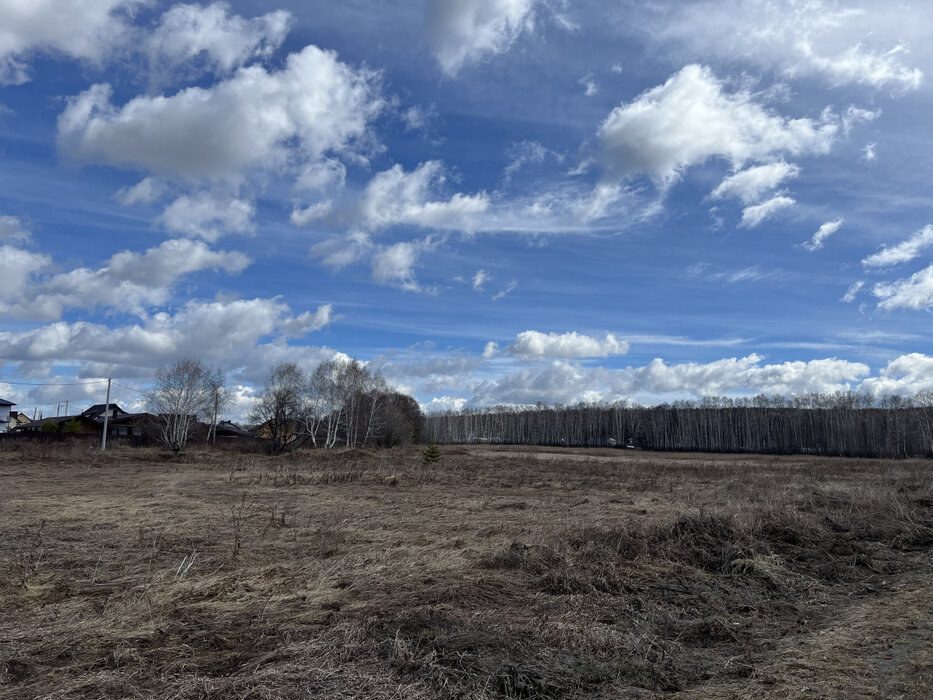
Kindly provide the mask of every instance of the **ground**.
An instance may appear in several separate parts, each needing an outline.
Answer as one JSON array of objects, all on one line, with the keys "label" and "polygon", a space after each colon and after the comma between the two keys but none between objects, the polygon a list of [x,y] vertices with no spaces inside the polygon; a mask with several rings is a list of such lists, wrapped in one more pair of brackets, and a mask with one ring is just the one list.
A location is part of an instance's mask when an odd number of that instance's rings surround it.
[{"label": "ground", "polygon": [[33,447],[3,441],[0,450],[0,695],[6,698],[150,697],[275,698],[487,698],[930,697],[933,692],[933,469],[931,462],[494,447],[441,447],[441,461],[424,466],[420,450],[302,452],[278,457],[194,449],[175,459],[156,450],[121,448],[102,454],[81,443]]}]

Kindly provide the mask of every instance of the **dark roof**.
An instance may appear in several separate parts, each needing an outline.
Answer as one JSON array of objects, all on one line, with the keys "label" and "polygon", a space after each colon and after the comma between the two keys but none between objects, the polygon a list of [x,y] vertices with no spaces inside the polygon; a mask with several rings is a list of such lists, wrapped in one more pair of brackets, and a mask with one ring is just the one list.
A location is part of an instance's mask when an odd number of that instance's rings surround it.
[{"label": "dark roof", "polygon": [[18,405],[14,403],[4,399],[0,399],[0,405],[11,406]]},{"label": "dark roof", "polygon": [[229,421],[223,421],[217,424],[216,429],[218,433],[224,433],[229,435],[244,436],[250,436],[253,434]]},{"label": "dark roof", "polygon": [[154,419],[157,417],[152,414],[143,412],[141,413],[136,413],[120,415],[109,420],[109,424],[113,424],[123,422],[133,422],[137,420],[147,418]]},{"label": "dark roof", "polygon": [[[105,404],[96,404],[83,411],[81,415],[88,418],[95,419],[103,415],[105,408]],[[115,417],[121,414],[126,415],[130,415],[116,404],[112,402],[109,405],[113,412],[114,417]]]}]

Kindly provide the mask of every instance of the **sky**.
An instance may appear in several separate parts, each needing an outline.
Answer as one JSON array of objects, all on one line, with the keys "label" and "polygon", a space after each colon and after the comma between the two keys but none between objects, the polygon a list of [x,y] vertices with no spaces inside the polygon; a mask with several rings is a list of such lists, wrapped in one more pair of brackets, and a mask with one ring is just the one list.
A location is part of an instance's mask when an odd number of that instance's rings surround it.
[{"label": "sky", "polygon": [[156,368],[190,357],[226,372],[236,397],[230,417],[243,418],[272,365],[290,360],[309,370],[325,359],[353,356],[432,410],[622,400],[648,404],[705,397],[864,391],[877,396],[933,390],[933,119],[933,4],[917,2],[782,0],[571,1],[567,0],[239,1],[196,4],[135,0],[4,0],[0,13],[0,395],[28,413],[104,402],[105,378],[114,378],[112,401],[138,409]]}]

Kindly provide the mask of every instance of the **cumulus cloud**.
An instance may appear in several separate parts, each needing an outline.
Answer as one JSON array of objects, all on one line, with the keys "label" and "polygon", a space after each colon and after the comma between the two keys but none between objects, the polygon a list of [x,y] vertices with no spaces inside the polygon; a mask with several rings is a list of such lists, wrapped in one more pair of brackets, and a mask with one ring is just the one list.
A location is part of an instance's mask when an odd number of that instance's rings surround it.
[{"label": "cumulus cloud", "polygon": [[30,239],[31,233],[19,218],[11,216],[0,215],[0,241],[15,241],[22,242]]},{"label": "cumulus cloud", "polygon": [[626,341],[618,339],[609,332],[602,339],[573,332],[561,334],[528,330],[518,334],[515,342],[505,348],[504,352],[526,358],[549,358],[553,357],[566,358],[606,357],[613,355],[621,355],[627,353],[629,345]]},{"label": "cumulus cloud", "polygon": [[613,370],[602,367],[589,368],[564,360],[558,360],[546,365],[513,372],[496,379],[475,382],[469,386],[470,394],[466,404],[478,406],[505,404],[531,405],[537,402],[571,404],[581,401],[612,401],[631,399],[652,403],[675,397],[682,398],[758,393],[773,394],[830,393],[849,390],[870,371],[867,365],[833,358],[765,365],[761,356],[753,354],[740,358],[727,358],[707,363],[668,364],[658,358],[644,366]]},{"label": "cumulus cloud", "polygon": [[875,285],[872,292],[880,300],[878,304],[879,308],[890,310],[902,308],[907,309],[917,310],[933,307],[933,266],[930,266],[906,278],[889,283],[880,283]]},{"label": "cumulus cloud", "polygon": [[862,260],[863,266],[870,268],[887,267],[910,261],[918,257],[923,250],[933,244],[933,225],[928,225],[914,233],[911,237],[892,247],[884,247],[878,252],[867,257]]},{"label": "cumulus cloud", "polygon": [[150,204],[162,198],[167,191],[167,185],[160,179],[153,177],[147,177],[135,185],[122,188],[115,195],[116,199],[122,204],[126,206],[132,206],[138,204]]},{"label": "cumulus cloud", "polygon": [[76,160],[130,169],[145,169],[157,175],[177,178],[237,181],[256,170],[298,168],[323,159],[328,154],[357,153],[370,142],[369,124],[386,104],[379,93],[379,75],[368,69],[355,69],[339,61],[336,54],[311,45],[289,56],[282,71],[270,72],[258,64],[239,69],[233,76],[209,88],[191,87],[170,96],[138,96],[120,108],[112,103],[112,87],[98,83],[72,99],[58,120],[58,145],[63,154]]},{"label": "cumulus cloud", "polygon": [[287,11],[279,10],[251,19],[229,14],[229,6],[223,2],[216,2],[210,5],[177,4],[162,15],[160,22],[148,39],[147,46],[151,71],[155,74],[166,75],[173,73],[183,64],[196,61],[218,74],[225,74],[257,58],[268,58],[279,48],[288,33],[291,17]]},{"label": "cumulus cloud", "polygon": [[321,263],[335,269],[339,269],[358,261],[367,255],[374,248],[367,233],[358,231],[352,231],[344,238],[332,238],[314,245],[310,250],[310,257],[319,259]]},{"label": "cumulus cloud", "polygon": [[0,84],[21,84],[29,81],[28,59],[35,53],[60,54],[71,58],[99,63],[105,59],[117,45],[127,40],[129,34],[127,18],[133,9],[142,4],[144,0],[29,0],[0,3]]},{"label": "cumulus cloud", "polygon": [[6,291],[0,301],[0,311],[6,311],[9,307],[10,300],[22,295],[26,286],[32,275],[50,264],[52,259],[48,256],[24,250],[8,245],[0,245],[0,279],[3,279]]},{"label": "cumulus cloud", "polygon": [[214,241],[228,233],[250,233],[253,229],[254,203],[233,197],[203,192],[192,195],[184,195],[174,200],[162,213],[158,220],[165,229],[173,233],[202,238],[209,241]]},{"label": "cumulus cloud", "polygon": [[803,243],[802,247],[809,252],[814,252],[823,248],[825,242],[829,237],[837,232],[844,222],[843,218],[839,218],[834,220],[823,223],[809,241]]},{"label": "cumulus cloud", "polygon": [[285,360],[299,361],[309,365],[333,356],[334,352],[326,349],[287,345],[284,338],[305,329],[312,329],[331,319],[329,309],[293,317],[287,304],[277,299],[251,299],[226,302],[191,301],[175,314],[164,312],[154,314],[140,323],[112,328],[104,325],[85,322],[69,323],[61,321],[23,332],[0,332],[0,359],[10,362],[32,362],[105,363],[111,367],[150,370],[183,357],[196,357],[210,365],[237,371],[243,380],[261,383],[268,367]]},{"label": "cumulus cloud", "polygon": [[711,197],[718,199],[730,196],[739,198],[746,205],[760,201],[764,194],[773,190],[785,180],[799,176],[800,170],[798,166],[781,161],[762,165],[750,167],[726,178],[712,191]]},{"label": "cumulus cloud", "polygon": [[421,252],[432,247],[432,241],[428,239],[424,241],[402,242],[386,247],[376,253],[372,258],[372,277],[378,284],[396,286],[406,291],[412,291],[419,292],[423,290],[414,278],[414,270]]},{"label": "cumulus cloud", "polygon": [[729,92],[708,67],[689,64],[662,85],[645,92],[630,103],[617,106],[600,126],[598,133],[606,164],[610,171],[622,177],[644,172],[660,183],[670,183],[678,179],[686,168],[716,157],[726,159],[737,169],[750,161],[772,161],[782,154],[795,155],[808,153],[823,154],[828,152],[839,130],[838,119],[827,112],[817,121],[807,118],[787,119],[765,108],[746,91]]},{"label": "cumulus cloud", "polygon": [[[0,304],[0,312],[10,316],[40,320],[59,319],[65,309],[105,307],[144,315],[145,309],[165,303],[170,297],[174,285],[181,277],[203,270],[223,271],[234,275],[249,266],[250,259],[242,253],[210,250],[204,243],[182,239],[167,241],[142,253],[126,251],[114,255],[98,269],[80,268],[36,280],[31,277],[51,264],[51,258],[13,249],[4,250],[0,270],[8,262],[18,270],[16,284]],[[10,279],[9,271],[3,269],[5,279]]]},{"label": "cumulus cloud", "polygon": [[360,209],[363,220],[369,227],[377,229],[400,224],[408,224],[437,229],[472,230],[476,216],[489,208],[489,197],[484,193],[469,195],[457,193],[448,199],[432,199],[434,190],[446,182],[443,166],[439,161],[426,161],[407,174],[398,163],[388,170],[376,174],[367,186],[360,203]]},{"label": "cumulus cloud", "polygon": [[865,379],[862,383],[860,389],[876,396],[891,394],[906,396],[914,394],[920,391],[933,391],[933,357],[917,353],[911,353],[897,358],[889,362],[884,368],[879,371],[878,376]]},{"label": "cumulus cloud", "polygon": [[435,56],[442,70],[451,77],[455,76],[464,65],[477,62],[490,56],[506,52],[517,38],[534,28],[534,10],[537,0],[429,0],[427,7],[427,36],[434,49]]},{"label": "cumulus cloud", "polygon": [[740,225],[746,228],[754,228],[767,219],[772,217],[782,210],[795,204],[795,200],[789,197],[782,195],[778,195],[760,204],[749,206],[743,209],[742,217]]}]

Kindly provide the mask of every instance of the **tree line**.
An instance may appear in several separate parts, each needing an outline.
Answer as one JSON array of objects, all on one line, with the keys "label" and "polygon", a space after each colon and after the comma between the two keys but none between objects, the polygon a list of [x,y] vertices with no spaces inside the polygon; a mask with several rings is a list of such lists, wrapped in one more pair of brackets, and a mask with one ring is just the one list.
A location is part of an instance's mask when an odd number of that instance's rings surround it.
[{"label": "tree line", "polygon": [[923,392],[909,398],[888,395],[880,398],[852,392],[829,395],[812,393],[791,398],[758,396],[753,398],[710,397],[697,402],[684,401],[648,407],[621,402],[612,404],[579,404],[574,406],[496,407],[430,414],[423,423],[423,438],[442,444],[467,443],[489,443],[587,447],[634,447],[651,450],[785,454],[800,453],[860,457],[886,457],[933,456],[933,392]]},{"label": "tree line", "polygon": [[[257,437],[268,439],[271,450],[277,454],[302,443],[320,448],[377,446],[385,447],[418,441],[423,416],[416,400],[390,387],[381,375],[354,359],[323,361],[310,372],[293,362],[280,363],[270,370],[265,384],[247,416]],[[222,372],[208,367],[198,360],[184,359],[159,369],[145,402],[154,415],[158,440],[177,454],[187,444],[200,418],[210,417],[208,440],[216,433],[217,419],[232,402],[233,395]]]}]

